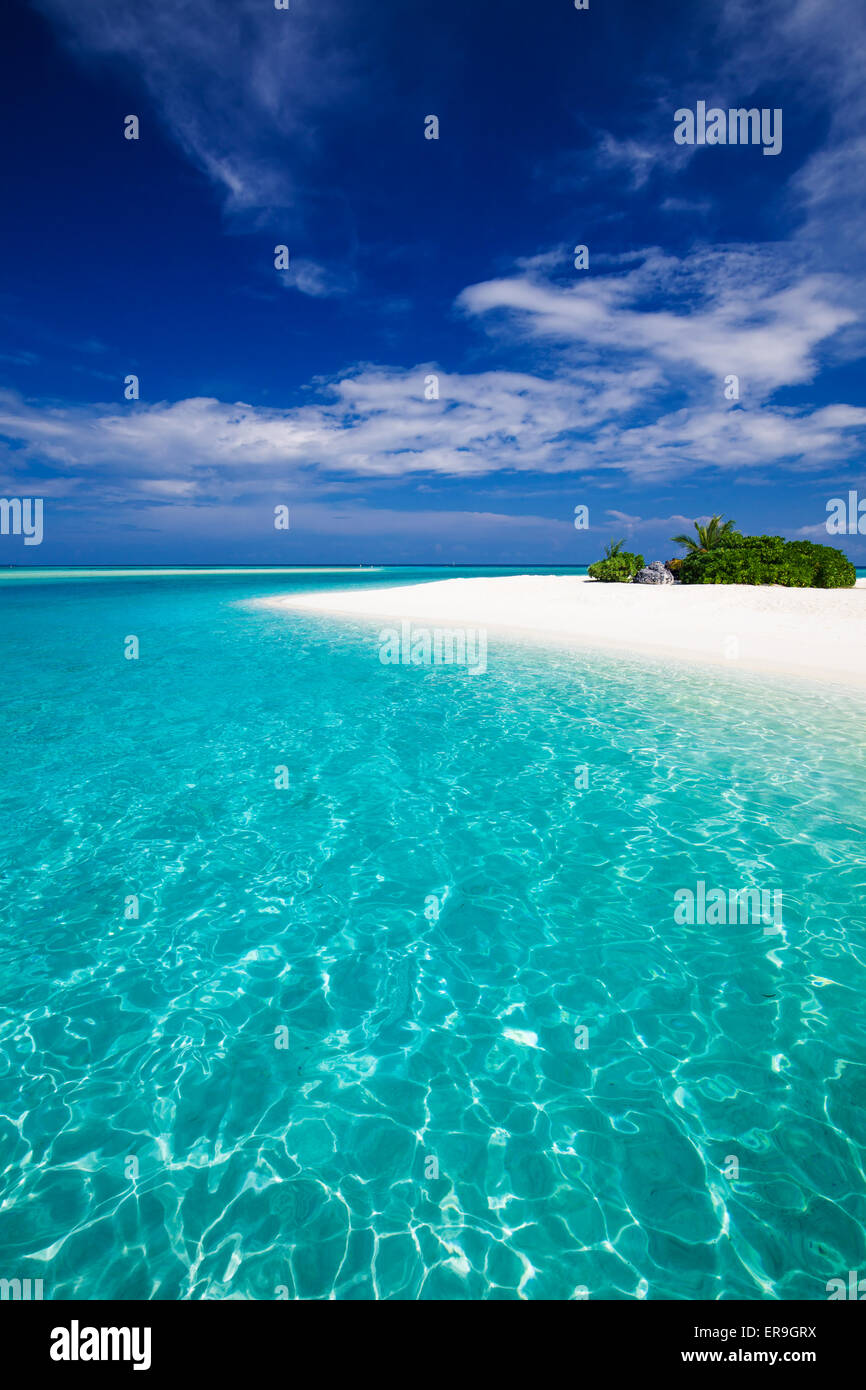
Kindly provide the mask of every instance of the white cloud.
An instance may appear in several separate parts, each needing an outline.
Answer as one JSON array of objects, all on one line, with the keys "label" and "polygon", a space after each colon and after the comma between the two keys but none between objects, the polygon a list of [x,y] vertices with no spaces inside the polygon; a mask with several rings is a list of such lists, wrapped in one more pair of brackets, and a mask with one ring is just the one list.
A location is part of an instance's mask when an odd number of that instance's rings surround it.
[{"label": "white cloud", "polygon": [[675,144],[673,140],[673,108],[656,114],[656,122],[663,127],[661,135],[641,138],[616,136],[609,132],[601,132],[594,151],[593,162],[596,170],[615,172],[626,171],[632,188],[635,192],[643,189],[653,175],[659,171],[670,174],[679,172],[689,160],[693,152],[692,148]]},{"label": "white cloud", "polygon": [[297,199],[296,176],[311,152],[313,117],[346,98],[353,88],[353,61],[345,8],[329,0],[278,12],[268,0],[212,0],[194,5],[182,0],[160,0],[156,3],[129,4],[108,0],[35,0],[85,58],[121,59],[140,75],[164,125],[189,158],[222,190],[229,211],[291,206]]},{"label": "white cloud", "polygon": [[344,272],[337,272],[312,260],[292,257],[289,270],[280,273],[279,278],[286,289],[295,289],[304,294],[316,298],[331,297],[349,292],[355,286],[355,277]]},{"label": "white cloud", "polygon": [[22,491],[35,476],[46,495],[101,487],[114,495],[164,502],[178,495],[206,503],[266,495],[289,486],[313,497],[324,489],[359,481],[475,479],[515,473],[621,475],[648,481],[774,465],[797,471],[835,469],[855,457],[866,432],[866,409],[840,404],[813,410],[764,406],[746,410],[705,401],[662,413],[654,403],[655,377],[642,371],[562,370],[551,378],[504,371],[462,375],[440,373],[441,400],[425,401],[422,388],[430,364],[406,372],[370,369],[319,386],[319,400],[300,407],[282,409],[199,398],[137,406],[41,407],[9,394],[0,398],[0,435],[11,444],[0,458],[5,486]]},{"label": "white cloud", "polygon": [[639,264],[619,274],[576,273],[572,286],[555,285],[534,273],[475,284],[462,292],[459,303],[472,316],[507,313],[516,330],[528,337],[547,338],[596,355],[598,351],[653,360],[667,371],[690,366],[721,381],[731,372],[741,377],[741,390],[762,394],[775,388],[811,381],[816,373],[819,347],[858,316],[842,302],[841,287],[829,277],[812,275],[798,279],[775,248],[744,247],[702,250],[682,259],[648,249]]},{"label": "white cloud", "polygon": [[706,517],[690,518],[677,513],[664,518],[643,518],[638,515],[633,515],[614,509],[606,509],[605,515],[612,518],[615,523],[630,534],[636,531],[644,531],[666,529],[673,527],[691,527],[695,520],[704,521],[710,519]]}]

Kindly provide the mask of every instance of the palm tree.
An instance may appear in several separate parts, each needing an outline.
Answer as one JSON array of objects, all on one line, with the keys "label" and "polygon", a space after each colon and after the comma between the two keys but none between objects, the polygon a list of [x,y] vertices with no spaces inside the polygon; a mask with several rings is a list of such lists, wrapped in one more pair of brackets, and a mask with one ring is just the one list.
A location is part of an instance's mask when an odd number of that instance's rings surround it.
[{"label": "palm tree", "polygon": [[620,553],[625,542],[623,538],[621,540],[609,542],[606,547],[604,558],[609,559],[614,557]]},{"label": "palm tree", "polygon": [[735,534],[735,523],[732,519],[722,522],[722,515],[714,515],[706,525],[701,525],[697,520],[694,524],[697,535],[697,540],[685,533],[671,538],[672,542],[685,546],[690,553],[704,553],[717,547],[722,543],[723,539],[728,538]]}]

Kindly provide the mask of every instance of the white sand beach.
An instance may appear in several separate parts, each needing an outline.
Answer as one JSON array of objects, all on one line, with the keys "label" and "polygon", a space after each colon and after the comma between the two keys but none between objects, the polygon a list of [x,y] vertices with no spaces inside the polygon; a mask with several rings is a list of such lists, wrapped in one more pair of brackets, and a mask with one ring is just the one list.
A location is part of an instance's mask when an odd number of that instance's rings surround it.
[{"label": "white sand beach", "polygon": [[256,601],[280,609],[444,625],[516,632],[574,642],[583,646],[620,649],[775,672],[866,688],[866,581],[858,580],[855,588],[828,590],[732,585],[718,586],[603,584],[581,576],[520,576],[463,578],[401,586],[287,595]]}]

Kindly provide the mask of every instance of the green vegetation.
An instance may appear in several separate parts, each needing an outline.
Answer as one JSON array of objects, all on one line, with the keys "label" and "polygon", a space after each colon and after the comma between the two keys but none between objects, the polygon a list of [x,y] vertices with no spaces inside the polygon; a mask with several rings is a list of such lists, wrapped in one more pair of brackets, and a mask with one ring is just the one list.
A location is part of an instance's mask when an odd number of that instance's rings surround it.
[{"label": "green vegetation", "polygon": [[827,588],[854,586],[856,576],[855,567],[839,549],[806,541],[787,541],[777,536],[744,536],[729,533],[704,551],[694,546],[684,558],[677,577],[685,584],[740,584]]},{"label": "green vegetation", "polygon": [[621,550],[624,541],[608,543],[604,558],[588,567],[588,573],[591,578],[604,582],[630,582],[635,574],[644,566],[644,556]]},{"label": "green vegetation", "polygon": [[[779,536],[744,536],[736,530],[734,522],[715,514],[706,525],[695,521],[695,536],[683,534],[671,539],[686,547],[687,555],[667,561],[667,569],[683,584],[738,584],[825,588],[850,587],[856,583],[856,569],[839,548],[803,540],[790,542]],[[622,550],[624,540],[608,542],[603,559],[589,566],[589,577],[603,582],[629,583],[644,565],[644,556]]]},{"label": "green vegetation", "polygon": [[714,515],[706,525],[694,522],[697,539],[685,534],[671,538],[674,543],[685,546],[689,554],[707,552],[739,536],[732,519],[722,522],[722,515]]}]

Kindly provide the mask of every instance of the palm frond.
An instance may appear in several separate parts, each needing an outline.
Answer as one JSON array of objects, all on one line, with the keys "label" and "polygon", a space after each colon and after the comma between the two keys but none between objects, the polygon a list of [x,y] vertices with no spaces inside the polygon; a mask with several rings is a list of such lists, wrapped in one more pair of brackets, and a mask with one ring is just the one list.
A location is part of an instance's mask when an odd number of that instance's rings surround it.
[{"label": "palm frond", "polygon": [[735,522],[731,520],[723,521],[722,514],[716,514],[705,524],[695,521],[694,526],[697,539],[684,534],[671,538],[673,543],[685,546],[691,552],[703,553],[716,548],[721,542],[724,537],[729,536],[735,532]]}]

